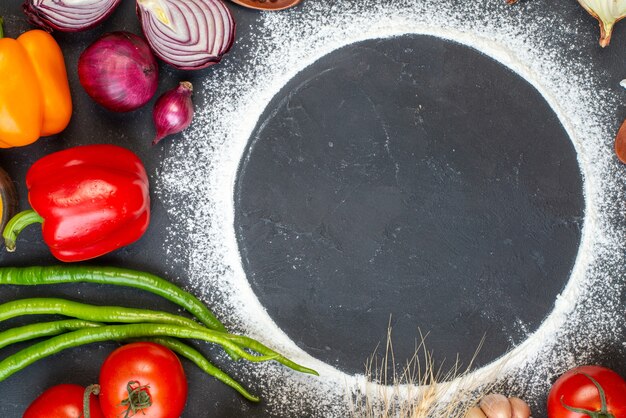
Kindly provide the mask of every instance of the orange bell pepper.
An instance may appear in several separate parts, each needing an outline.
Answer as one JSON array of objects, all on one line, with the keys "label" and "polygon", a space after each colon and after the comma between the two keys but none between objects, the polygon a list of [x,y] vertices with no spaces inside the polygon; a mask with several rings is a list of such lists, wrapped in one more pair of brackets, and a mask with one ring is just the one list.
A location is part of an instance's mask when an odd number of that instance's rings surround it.
[{"label": "orange bell pepper", "polygon": [[0,17],[0,148],[7,148],[31,144],[40,137],[59,133],[68,125],[72,112],[72,104],[64,58],[60,47],[51,35],[41,30],[31,30],[24,33],[16,39],[4,38],[2,31],[2,22]]}]

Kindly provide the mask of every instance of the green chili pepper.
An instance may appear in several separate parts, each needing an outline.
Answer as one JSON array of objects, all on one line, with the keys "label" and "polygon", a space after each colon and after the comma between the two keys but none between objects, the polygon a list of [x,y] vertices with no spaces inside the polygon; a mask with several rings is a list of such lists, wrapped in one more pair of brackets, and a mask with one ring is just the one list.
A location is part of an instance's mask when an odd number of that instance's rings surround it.
[{"label": "green chili pepper", "polygon": [[85,328],[91,328],[103,325],[102,324],[81,320],[63,320],[59,321],[31,324],[9,329],[0,333],[0,349],[13,344],[37,338],[58,335],[68,331],[72,331]]},{"label": "green chili pepper", "polygon": [[185,326],[191,328],[206,329],[201,325],[190,319],[164,312],[158,311],[112,306],[95,306],[58,298],[28,298],[7,302],[0,305],[0,322],[12,318],[25,315],[52,314],[58,314],[84,320],[100,322],[135,323],[141,322],[171,324]]},{"label": "green chili pepper", "polygon": [[[38,338],[58,335],[68,331],[72,331],[85,328],[91,328],[103,326],[103,324],[80,320],[64,320],[50,322],[31,324],[6,330],[0,333],[0,349],[15,343],[22,342]],[[247,399],[254,402],[258,402],[259,398],[249,393],[240,383],[236,381],[230,376],[209,362],[201,353],[190,346],[172,338],[152,338],[151,341],[165,346],[196,364],[200,369],[236,390]]]},{"label": "green chili pepper", "polygon": [[21,285],[34,285],[84,282],[132,287],[151,292],[168,300],[184,308],[209,328],[226,332],[225,327],[208,309],[199,299],[170,282],[153,274],[127,269],[112,267],[100,267],[73,265],[60,265],[56,266],[8,267],[0,267],[0,284]]},{"label": "green chili pepper", "polygon": [[[0,267],[0,284],[19,285],[36,285],[70,283],[92,283],[123,286],[135,288],[147,291],[162,297],[184,308],[209,328],[219,331],[226,332],[226,328],[200,300],[188,292],[160,277],[146,272],[114,267],[103,267],[72,265],[59,265],[55,266],[5,267]],[[227,349],[226,351],[233,360],[238,360],[239,356]]]},{"label": "green chili pepper", "polygon": [[[230,341],[235,343],[240,346],[245,347],[258,353],[268,355],[276,352],[260,342],[249,337],[232,334],[223,334]],[[281,355],[282,360],[276,360],[287,367],[300,372],[316,375],[320,375],[315,371],[309,368],[305,368],[290,360],[282,356]]]},{"label": "green chili pepper", "polygon": [[200,369],[236,390],[247,399],[253,402],[260,402],[259,398],[251,394],[238,382],[226,373],[215,366],[198,351],[193,348],[192,347],[172,338],[152,338],[148,340],[167,347],[178,354],[190,360],[197,365]]},{"label": "green chili pepper", "polygon": [[171,337],[197,339],[218,344],[231,350],[243,358],[253,362],[259,362],[275,360],[297,371],[317,375],[316,371],[294,363],[268,348],[269,355],[255,356],[245,351],[227,338],[224,333],[207,329],[198,329],[175,325],[163,324],[141,323],[143,324],[119,325],[107,325],[100,327],[77,330],[56,336],[30,346],[0,361],[0,381],[4,380],[25,367],[41,359],[69,348],[80,346],[86,344],[111,340],[121,340],[134,338],[157,337]]}]

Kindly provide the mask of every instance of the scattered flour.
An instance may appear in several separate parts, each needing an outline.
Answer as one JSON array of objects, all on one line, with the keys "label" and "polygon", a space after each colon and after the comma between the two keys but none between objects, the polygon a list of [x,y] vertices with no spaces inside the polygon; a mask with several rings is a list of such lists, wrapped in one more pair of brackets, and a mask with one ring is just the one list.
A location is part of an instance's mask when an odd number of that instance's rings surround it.
[{"label": "scattered flour", "polygon": [[409,33],[432,35],[470,46],[504,64],[536,87],[558,115],[577,151],[584,182],[586,213],[581,245],[572,276],[546,321],[505,357],[471,374],[473,380],[486,383],[503,377],[511,391],[534,402],[541,403],[553,378],[568,368],[600,356],[605,347],[623,344],[619,340],[624,310],[620,298],[624,273],[624,227],[616,227],[624,216],[624,186],[616,179],[624,173],[611,152],[612,138],[619,122],[611,110],[618,108],[619,85],[613,91],[601,86],[601,74],[574,46],[577,32],[597,29],[593,24],[564,19],[537,1],[508,6],[497,0],[395,0],[325,1],[305,0],[301,8],[284,12],[260,14],[250,31],[250,38],[236,40],[249,51],[244,60],[236,61],[229,55],[196,91],[198,114],[184,141],[172,144],[162,166],[157,191],[173,220],[165,243],[170,259],[184,259],[191,289],[213,308],[230,329],[255,337],[299,362],[320,371],[321,378],[300,375],[271,363],[250,367],[243,380],[266,382],[257,389],[266,400],[268,416],[316,416],[329,418],[346,415],[345,389],[363,386],[364,376],[349,376],[309,356],[275,325],[253,293],[243,271],[234,230],[233,192],[236,172],[248,140],[268,102],[291,78],[321,57],[345,45],[368,39],[391,37]]}]

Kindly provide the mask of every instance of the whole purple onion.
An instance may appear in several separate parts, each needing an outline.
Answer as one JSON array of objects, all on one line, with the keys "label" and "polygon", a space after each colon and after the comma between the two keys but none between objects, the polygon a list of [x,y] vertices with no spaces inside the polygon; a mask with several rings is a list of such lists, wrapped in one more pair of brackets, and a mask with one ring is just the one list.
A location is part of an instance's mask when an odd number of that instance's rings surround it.
[{"label": "whole purple onion", "polygon": [[137,109],[147,103],[155,94],[158,84],[158,64],[148,45],[140,36],[127,32],[112,32],[102,36],[85,49],[78,60],[78,72],[80,83],[91,98],[107,109],[118,112],[124,112]]},{"label": "whole purple onion", "polygon": [[187,81],[179,82],[179,86],[164,93],[158,98],[155,104],[153,112],[153,119],[156,129],[156,135],[152,143],[157,144],[160,140],[169,135],[180,132],[190,126],[193,118],[194,112],[193,104],[191,98],[193,88],[191,83]]}]

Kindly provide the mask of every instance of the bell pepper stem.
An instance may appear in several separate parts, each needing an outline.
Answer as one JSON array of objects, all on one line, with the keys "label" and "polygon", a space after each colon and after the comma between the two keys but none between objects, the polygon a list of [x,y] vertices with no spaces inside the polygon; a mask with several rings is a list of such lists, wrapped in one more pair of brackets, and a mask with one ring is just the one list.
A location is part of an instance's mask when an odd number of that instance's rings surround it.
[{"label": "bell pepper stem", "polygon": [[1,15],[0,17],[0,39],[4,37],[4,33],[3,26],[4,21]]},{"label": "bell pepper stem", "polygon": [[26,210],[17,214],[11,219],[10,219],[5,228],[2,235],[5,241],[7,251],[11,252],[15,251],[17,238],[23,229],[32,224],[37,223],[43,223],[43,218],[33,210]]}]

